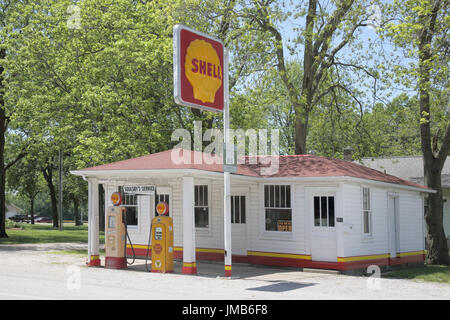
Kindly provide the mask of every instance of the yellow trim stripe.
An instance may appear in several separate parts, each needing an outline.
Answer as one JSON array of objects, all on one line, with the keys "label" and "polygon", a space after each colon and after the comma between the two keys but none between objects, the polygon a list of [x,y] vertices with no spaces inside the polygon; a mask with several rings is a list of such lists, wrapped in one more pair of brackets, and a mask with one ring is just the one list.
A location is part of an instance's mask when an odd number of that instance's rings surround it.
[{"label": "yellow trim stripe", "polygon": [[297,259],[306,260],[311,260],[311,256],[309,255],[290,254],[280,253],[267,252],[251,251],[247,251],[247,255],[250,256],[263,256],[268,257],[287,258]]},{"label": "yellow trim stripe", "polygon": [[364,256],[346,257],[339,257],[337,258],[337,262],[350,262],[367,260],[371,260],[389,258],[390,256],[390,254],[381,254],[379,255],[372,255]]},{"label": "yellow trim stripe", "polygon": [[[146,245],[137,245],[133,244],[133,248],[138,249],[145,249],[150,248]],[[131,245],[129,244],[127,244],[127,248],[131,248]]]},{"label": "yellow trim stripe", "polygon": [[185,262],[183,263],[183,267],[196,267],[196,262],[189,263]]},{"label": "yellow trim stripe", "polygon": [[232,270],[232,266],[230,265],[225,265],[225,270],[227,271]]},{"label": "yellow trim stripe", "polygon": [[425,251],[421,250],[423,251],[415,251],[409,252],[397,253],[397,256],[400,257],[412,256],[416,255],[420,255],[425,254]]}]

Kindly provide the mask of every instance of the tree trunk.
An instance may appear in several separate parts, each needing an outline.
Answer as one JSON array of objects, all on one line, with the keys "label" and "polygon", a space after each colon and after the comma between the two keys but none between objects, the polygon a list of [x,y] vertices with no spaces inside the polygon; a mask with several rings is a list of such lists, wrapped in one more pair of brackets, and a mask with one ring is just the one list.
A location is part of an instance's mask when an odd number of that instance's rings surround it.
[{"label": "tree trunk", "polygon": [[436,146],[432,146],[430,107],[430,87],[432,76],[431,69],[432,45],[436,19],[441,5],[441,1],[436,1],[433,6],[432,10],[421,17],[423,28],[419,37],[419,73],[418,77],[419,99],[420,114],[421,120],[420,124],[421,146],[423,156],[424,174],[424,181],[425,185],[437,191],[435,194],[430,194],[427,199],[428,203],[425,209],[425,218],[428,230],[427,235],[427,255],[426,259],[428,264],[445,264],[449,263],[448,248],[443,227],[443,204],[441,178],[441,173],[450,148],[450,125],[448,125],[440,150]]},{"label": "tree trunk", "polygon": [[302,117],[298,115],[298,111],[296,109],[295,122],[295,154],[299,155],[301,154],[305,154],[307,153],[306,146],[306,141],[308,129],[308,117],[307,115]]},{"label": "tree trunk", "polygon": [[51,200],[52,213],[53,227],[55,228],[59,227],[58,215],[57,204],[57,199],[55,187],[54,188],[52,176],[53,171],[52,164],[51,160],[50,160],[46,167],[42,171],[48,187],[49,189]]},{"label": "tree trunk", "polygon": [[81,226],[80,212],[79,209],[79,201],[77,197],[72,197],[74,212],[74,213],[75,226]]},{"label": "tree trunk", "polygon": [[429,187],[437,191],[435,194],[429,194],[427,200],[427,204],[425,207],[425,219],[428,231],[426,236],[427,250],[427,254],[426,259],[428,264],[449,264],[448,247],[443,225],[443,203],[441,179],[442,166],[438,163],[437,159],[432,158],[427,160],[424,156],[424,170],[425,184]]},{"label": "tree trunk", "polygon": [[31,224],[34,224],[34,199],[32,196],[30,199],[30,212],[31,220]]}]

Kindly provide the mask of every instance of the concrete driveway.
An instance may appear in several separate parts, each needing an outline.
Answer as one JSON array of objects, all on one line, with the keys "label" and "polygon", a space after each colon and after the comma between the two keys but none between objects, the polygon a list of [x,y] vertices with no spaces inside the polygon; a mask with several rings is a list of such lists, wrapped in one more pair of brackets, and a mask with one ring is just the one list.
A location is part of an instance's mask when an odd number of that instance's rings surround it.
[{"label": "concrete driveway", "polygon": [[24,245],[0,245],[0,299],[148,299],[179,300],[194,299],[207,300],[266,299],[277,300],[300,299],[429,299],[450,299],[450,285],[420,281],[348,276],[330,273],[303,272],[293,269],[276,268],[238,264],[233,264],[233,277],[229,279],[223,277],[223,264],[198,261],[198,276],[192,276],[180,274],[181,266],[179,261],[175,261],[175,273],[169,274],[150,273],[145,271],[145,261],[138,260],[126,270],[114,270],[101,268],[89,268],[85,266],[85,255],[57,254],[58,250],[88,249],[85,244],[26,244]]}]

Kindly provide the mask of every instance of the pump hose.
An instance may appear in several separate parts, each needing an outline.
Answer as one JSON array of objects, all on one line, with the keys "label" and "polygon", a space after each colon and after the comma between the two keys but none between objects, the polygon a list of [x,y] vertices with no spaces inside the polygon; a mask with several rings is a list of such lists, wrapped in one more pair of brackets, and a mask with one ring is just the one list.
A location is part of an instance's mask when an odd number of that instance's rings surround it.
[{"label": "pump hose", "polygon": [[[130,264],[130,261],[129,263],[127,258],[127,264],[130,265],[134,264],[136,256],[135,253],[134,248],[129,235],[127,231],[126,230],[126,235],[130,243],[131,248],[133,253],[133,260]],[[126,252],[126,241],[125,244],[125,257],[127,257]]]}]

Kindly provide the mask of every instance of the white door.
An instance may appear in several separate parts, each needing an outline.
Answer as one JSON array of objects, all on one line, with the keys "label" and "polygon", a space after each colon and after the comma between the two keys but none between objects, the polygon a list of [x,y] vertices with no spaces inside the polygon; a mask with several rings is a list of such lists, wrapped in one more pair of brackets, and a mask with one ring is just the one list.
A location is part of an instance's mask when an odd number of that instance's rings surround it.
[{"label": "white door", "polygon": [[398,251],[398,236],[399,232],[398,221],[398,198],[392,195],[388,195],[388,208],[389,230],[389,247],[391,258],[395,258]]},{"label": "white door", "polygon": [[247,212],[247,199],[246,195],[242,194],[236,194],[231,196],[231,217],[232,255],[247,255],[247,219],[248,221]]},{"label": "white door", "polygon": [[337,262],[337,252],[335,218],[335,193],[314,193],[310,198],[310,221],[312,221],[311,230],[311,255],[313,261],[320,261]]}]

